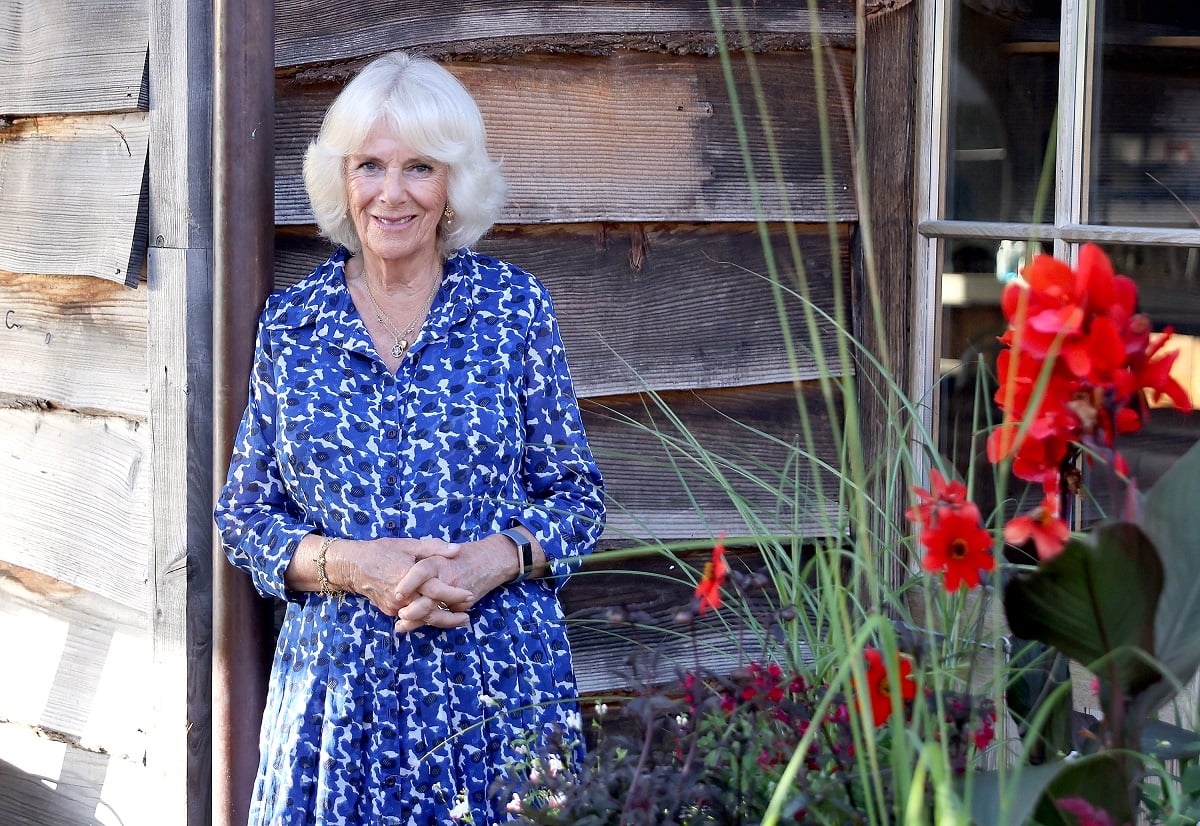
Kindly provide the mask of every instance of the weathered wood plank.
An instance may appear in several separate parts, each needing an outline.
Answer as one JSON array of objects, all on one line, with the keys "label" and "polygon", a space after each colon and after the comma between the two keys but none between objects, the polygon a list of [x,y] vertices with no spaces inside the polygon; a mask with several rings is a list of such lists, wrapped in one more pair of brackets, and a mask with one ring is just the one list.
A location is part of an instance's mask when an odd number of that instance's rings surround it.
[{"label": "weathered wood plank", "polygon": [[106,826],[111,823],[126,826],[149,826],[163,822],[157,815],[147,771],[141,760],[134,761],[82,748],[20,725],[0,722],[0,798],[0,823],[45,826]]},{"label": "weathered wood plank", "polygon": [[[588,438],[606,480],[609,505],[604,542],[651,538],[665,541],[711,537],[723,530],[738,535],[781,533],[808,537],[825,536],[837,531],[837,501],[821,501],[816,494],[820,482],[827,497],[837,495],[833,478],[815,471],[810,457],[837,465],[831,427],[841,423],[841,411],[835,408],[831,419],[816,387],[779,384],[694,393],[674,392],[661,394],[662,405],[645,396],[582,401]],[[806,434],[801,412],[808,418],[810,433]]]},{"label": "weathered wood plank", "polygon": [[0,533],[7,538],[0,546],[0,560],[42,573],[137,610],[145,610],[148,598],[146,550],[149,546],[149,467],[146,429],[124,419],[87,417],[61,412],[0,408],[0,479],[4,479],[5,495],[0,498]]},{"label": "weathered wood plank", "polygon": [[[527,224],[602,221],[755,221],[759,215],[738,140],[736,119],[718,59],[692,56],[667,57],[638,53],[611,57],[519,58],[503,63],[451,63],[448,67],[476,97],[487,124],[491,151],[502,159],[512,192],[500,223]],[[807,222],[856,220],[846,111],[852,86],[853,58],[850,52],[830,50],[831,70],[825,73],[827,116],[832,126],[832,205],[826,205],[826,176],[822,166],[812,53],[786,52],[758,55],[756,63],[778,157],[781,181],[775,182],[765,129],[755,112],[755,94],[743,63],[733,60],[750,154],[754,167],[763,218]],[[339,85],[278,83],[276,114],[276,224],[284,225],[314,223],[301,176],[301,159]]]},{"label": "weathered wood plank", "polygon": [[0,659],[19,666],[20,678],[0,681],[0,704],[6,720],[53,732],[83,747],[139,761],[144,759],[151,683],[144,678],[150,656],[149,619],[146,614],[36,572],[0,562]]},{"label": "weathered wood plank", "polygon": [[[610,562],[600,550],[564,586],[561,597],[567,619],[576,675],[584,695],[636,689],[629,676],[630,661],[636,658],[641,668],[653,671],[640,675],[666,684],[676,679],[680,670],[726,672],[736,666],[764,660],[764,640],[755,638],[747,626],[734,619],[738,612],[752,611],[759,628],[772,625],[780,604],[768,589],[738,589],[730,578],[723,592],[728,608],[680,622],[679,614],[694,610],[694,588],[711,554],[711,544],[699,551],[674,554],[651,550],[647,555]],[[749,573],[769,570],[762,556],[754,550],[729,546],[726,558],[732,570]],[[775,571],[801,576],[790,559],[774,561]],[[801,555],[801,567],[809,558]]]},{"label": "weathered wood plank", "polygon": [[[531,0],[450,0],[432,6],[418,3],[391,3],[383,5],[365,0],[348,0],[335,4],[313,0],[282,0],[276,3],[276,66],[281,67],[352,59],[397,48],[440,45],[456,53],[470,51],[472,41],[502,40],[506,54],[521,49],[560,50],[571,47],[591,54],[604,49],[643,43],[635,35],[646,35],[645,46],[678,52],[689,40],[686,35],[713,32],[714,24],[708,3],[691,0],[604,0],[573,4],[548,4]],[[722,27],[730,33],[744,29],[757,34],[788,35],[803,42],[813,28],[807,4],[788,0],[758,0],[753,3],[732,3],[727,1],[715,3]],[[850,41],[855,36],[853,0],[818,0],[819,26],[824,35]]]},{"label": "weathered wood plank", "polygon": [[[213,371],[213,174],[213,119],[214,7],[182,0],[158,0],[150,5],[150,74],[157,97],[151,116],[150,247],[147,258],[148,363],[151,394],[149,417],[152,532],[147,562],[152,580],[152,665],[156,686],[146,760],[162,793],[156,814],[160,821],[189,826],[212,825],[212,631],[214,604],[212,587]],[[235,72],[237,45],[222,53]]]},{"label": "weathered wood plank", "polygon": [[[855,332],[888,372],[886,377],[864,358],[858,367],[858,395],[863,444],[869,466],[875,465],[874,457],[893,456],[906,448],[901,442],[908,437],[895,431],[897,419],[912,415],[899,410],[899,398],[892,392],[875,392],[872,388],[886,388],[888,378],[896,382],[902,392],[909,393],[912,324],[912,205],[914,201],[914,119],[916,87],[916,5],[911,4],[869,17],[865,24],[864,140],[862,161],[868,190],[861,195],[869,205],[869,218],[860,229],[854,282]],[[908,528],[902,516],[907,503],[906,487],[881,475],[874,495],[886,496],[884,488],[890,484],[892,499],[882,518],[870,528],[875,536],[899,538]],[[910,575],[901,560],[889,554],[890,569],[882,573],[897,586]]]},{"label": "weathered wood plank", "polygon": [[17,275],[0,271],[0,398],[35,400],[80,412],[111,413],[133,419],[145,419],[149,401],[146,370],[146,290],[130,290],[122,285],[96,279]]},{"label": "weathered wood plank", "polygon": [[94,276],[131,285],[138,283],[144,261],[146,242],[146,170],[149,122],[145,112],[84,117],[20,119],[0,134],[0,271],[29,274]]},{"label": "weathered wood plank", "polygon": [[[539,227],[500,226],[478,245],[480,251],[515,263],[536,274],[552,291],[579,396],[613,395],[644,390],[698,389],[814,379],[820,375],[814,352],[822,352],[828,363],[835,363],[832,324],[820,322],[816,339],[809,335],[800,300],[788,294],[774,295],[758,231],[751,225],[607,225],[586,224]],[[801,229],[798,235],[802,266],[808,274],[808,299],[820,310],[834,315],[833,263],[824,227]],[[277,287],[295,282],[330,253],[326,241],[281,233],[276,246]],[[784,284],[796,284],[783,226],[768,230]],[[783,349],[781,308],[798,352],[794,372]],[[838,268],[844,279],[849,274],[848,231],[843,229]]]},{"label": "weathered wood plank", "polygon": [[104,0],[82,6],[72,0],[9,0],[0,16],[0,114],[7,115],[131,111],[148,107],[146,68],[148,3],[143,0]]}]

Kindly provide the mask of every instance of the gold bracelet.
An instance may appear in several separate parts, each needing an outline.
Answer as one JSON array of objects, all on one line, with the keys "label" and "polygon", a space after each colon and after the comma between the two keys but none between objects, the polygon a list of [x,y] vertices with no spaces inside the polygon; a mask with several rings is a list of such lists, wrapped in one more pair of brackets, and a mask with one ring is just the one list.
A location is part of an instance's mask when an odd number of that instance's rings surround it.
[{"label": "gold bracelet", "polygon": [[319,592],[322,596],[338,598],[339,604],[346,595],[345,591],[336,590],[331,587],[326,570],[326,559],[327,551],[338,538],[325,536],[322,541],[315,558],[319,585]]}]

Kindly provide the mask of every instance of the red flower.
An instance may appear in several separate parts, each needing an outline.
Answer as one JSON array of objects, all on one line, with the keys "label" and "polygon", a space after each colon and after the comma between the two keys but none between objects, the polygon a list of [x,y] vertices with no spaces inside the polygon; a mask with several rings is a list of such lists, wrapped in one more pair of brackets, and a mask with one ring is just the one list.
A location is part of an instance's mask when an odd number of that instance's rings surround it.
[{"label": "red flower", "polygon": [[[879,726],[886,722],[893,709],[891,690],[891,685],[881,651],[867,647],[863,652],[867,663],[865,692],[860,685],[857,695],[861,698],[864,694],[870,704],[875,725]],[[916,685],[911,676],[913,665],[911,659],[901,655],[898,662],[901,697],[903,701],[912,701],[916,694]],[[861,702],[859,706],[860,712],[862,708]]]},{"label": "red flower", "polygon": [[1116,826],[1110,815],[1102,809],[1091,804],[1083,798],[1078,797],[1058,799],[1054,801],[1057,808],[1064,812],[1071,814],[1075,819],[1076,826]]},{"label": "red flower", "polygon": [[920,526],[928,525],[933,522],[936,509],[944,507],[958,507],[971,504],[967,501],[967,490],[964,484],[957,480],[947,482],[943,475],[936,469],[930,471],[930,491],[914,485],[911,489],[918,499],[918,503],[906,511],[906,517]]},{"label": "red flower", "polygon": [[980,523],[977,509],[973,506],[969,509],[947,509],[939,512],[936,522],[921,533],[920,542],[928,549],[921,561],[926,570],[944,573],[944,585],[948,591],[956,591],[963,582],[971,589],[980,584],[980,571],[991,571],[995,565],[995,560],[991,553],[992,537]]},{"label": "red flower", "polygon": [[699,613],[703,614],[710,609],[719,609],[721,602],[721,595],[720,590],[723,586],[728,573],[728,566],[725,560],[724,534],[722,531],[714,545],[711,560],[706,564],[702,578],[695,590],[694,594],[699,600]]},{"label": "red flower", "polygon": [[[1001,304],[1011,327],[999,340],[1010,349],[1002,352],[996,364],[1000,385],[994,397],[1005,413],[1002,425],[988,436],[988,459],[995,463],[1012,457],[1014,475],[1027,481],[1040,482],[1048,489],[1057,488],[1060,467],[1072,443],[1109,451],[1116,471],[1126,472],[1125,460],[1114,450],[1117,435],[1141,429],[1146,409],[1145,396],[1169,398],[1180,410],[1192,409],[1187,392],[1169,373],[1176,356],[1159,354],[1171,333],[1169,329],[1154,339],[1148,318],[1136,313],[1137,286],[1126,276],[1116,274],[1107,256],[1094,243],[1082,246],[1077,269],[1046,255],[1035,256],[1022,271],[1026,285],[1012,284],[1005,289]],[[1035,407],[1033,401],[1038,383],[1045,384]]]},{"label": "red flower", "polygon": [[1056,499],[1048,496],[1038,508],[1028,514],[1016,517],[1009,521],[1004,530],[1004,537],[1007,542],[1020,546],[1031,540],[1035,543],[1039,559],[1045,561],[1060,553],[1070,535],[1069,527],[1058,515]]}]

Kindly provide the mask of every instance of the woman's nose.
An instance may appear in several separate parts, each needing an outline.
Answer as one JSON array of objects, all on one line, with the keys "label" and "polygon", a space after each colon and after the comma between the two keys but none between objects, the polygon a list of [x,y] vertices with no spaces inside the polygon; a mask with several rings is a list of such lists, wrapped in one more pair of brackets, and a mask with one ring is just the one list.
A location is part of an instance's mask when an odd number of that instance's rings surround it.
[{"label": "woman's nose", "polygon": [[391,203],[399,202],[404,200],[407,190],[403,170],[389,168],[386,173],[383,182],[381,194],[381,198],[385,201]]}]

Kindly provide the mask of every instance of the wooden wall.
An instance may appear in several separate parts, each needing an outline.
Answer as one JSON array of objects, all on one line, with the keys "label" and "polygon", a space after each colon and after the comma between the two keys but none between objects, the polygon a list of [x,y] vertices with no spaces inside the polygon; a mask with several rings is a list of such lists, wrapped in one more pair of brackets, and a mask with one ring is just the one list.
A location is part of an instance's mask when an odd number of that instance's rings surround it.
[{"label": "wooden wall", "polygon": [[[331,100],[357,68],[390,48],[409,48],[439,58],[473,93],[483,112],[493,153],[503,158],[513,194],[497,228],[477,246],[529,269],[547,283],[553,293],[590,437],[608,484],[611,517],[601,547],[620,548],[651,540],[704,546],[720,530],[735,536],[748,530],[735,502],[714,476],[727,476],[770,526],[815,537],[827,528],[826,513],[804,509],[798,519],[775,516],[776,497],[730,470],[700,470],[676,447],[681,426],[735,466],[781,473],[808,417],[818,457],[832,461],[840,412],[828,410],[816,388],[820,353],[836,375],[856,369],[836,362],[829,325],[814,339],[805,328],[800,301],[787,300],[786,325],[797,346],[796,365],[789,364],[776,298],[767,279],[764,234],[787,284],[798,284],[787,233],[791,228],[807,280],[806,296],[819,311],[835,314],[838,301],[866,303],[863,261],[854,160],[856,34],[853,1],[823,0],[815,21],[804,2],[720,3],[717,23],[700,0],[632,0],[544,6],[523,0],[376,5],[353,1],[282,0],[276,3],[276,282],[283,286],[305,275],[329,250],[315,233],[300,174],[300,159]],[[564,591],[581,685],[588,693],[620,689],[622,663],[637,646],[601,619],[609,607],[643,610],[664,621],[689,599],[685,575],[663,558],[609,566],[577,576]],[[894,186],[878,201],[886,230],[897,212],[906,226],[903,152],[878,165]],[[912,46],[892,37],[886,47],[901,50],[890,92],[911,84]],[[718,27],[734,47],[730,63],[744,136],[728,89],[718,47]],[[898,300],[908,281],[905,266],[885,272],[885,299]],[[910,113],[889,124],[901,138],[878,137],[891,153],[908,132]],[[906,297],[892,331],[874,337],[904,340]],[[830,125],[828,167],[822,151],[820,100]],[[870,326],[854,304],[848,320],[860,334]],[[888,412],[863,407],[870,426],[882,426]],[[766,122],[756,109],[756,93],[765,102]],[[816,484],[803,465],[799,484]],[[890,117],[909,104],[900,94]]]},{"label": "wooden wall", "polygon": [[89,4],[88,14],[68,0],[14,1],[0,15],[0,317],[0,601],[0,795],[0,822],[28,824],[152,823],[146,759],[156,681],[152,671],[151,486],[150,408],[145,271],[148,219],[148,3],[132,0]]}]

